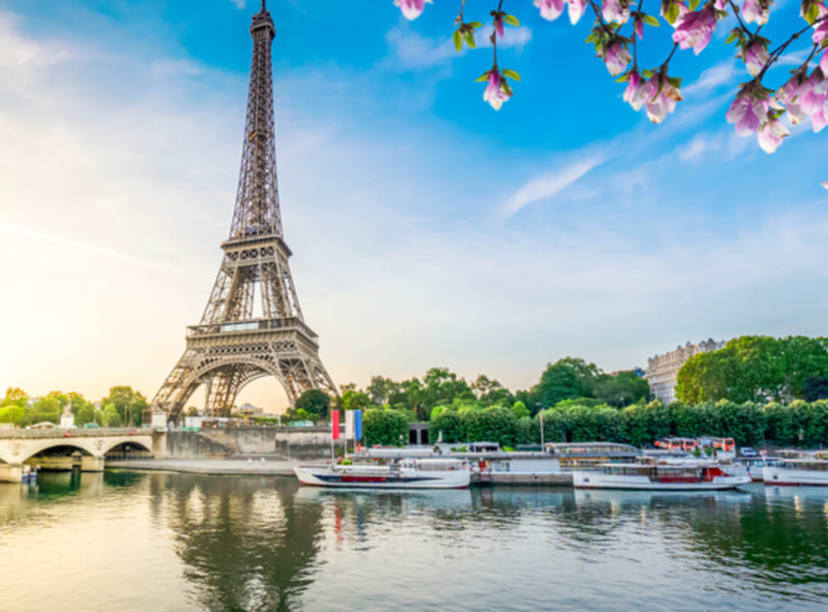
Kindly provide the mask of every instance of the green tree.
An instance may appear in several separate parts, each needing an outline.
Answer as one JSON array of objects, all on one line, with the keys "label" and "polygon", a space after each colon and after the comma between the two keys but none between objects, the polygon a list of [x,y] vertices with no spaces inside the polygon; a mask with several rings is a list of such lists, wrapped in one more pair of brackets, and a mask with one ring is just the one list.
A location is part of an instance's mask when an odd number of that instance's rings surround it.
[{"label": "green tree", "polygon": [[508,446],[514,446],[517,432],[517,420],[511,410],[503,407],[490,407],[477,410],[470,410],[459,413],[466,441],[473,442],[491,441],[499,443],[501,447]]},{"label": "green tree", "polygon": [[94,422],[95,418],[95,413],[94,406],[86,402],[77,412],[75,416],[75,422],[77,426],[82,426],[88,423]]},{"label": "green tree", "polygon": [[581,396],[582,385],[577,373],[571,366],[559,364],[550,364],[542,374],[540,381],[532,391],[543,408],[553,406],[562,400]]},{"label": "green tree", "polygon": [[641,401],[648,401],[650,397],[650,389],[648,381],[632,370],[619,372],[615,374],[599,374],[594,385],[594,395],[600,402],[619,408]]},{"label": "green tree", "polygon": [[366,410],[372,406],[371,401],[367,393],[350,389],[341,394],[341,405],[343,410],[354,410],[359,409]]},{"label": "green tree", "polygon": [[[304,410],[316,420],[326,419],[328,417],[330,404],[330,397],[324,392],[318,389],[311,389],[302,393],[295,403],[295,411]],[[352,390],[345,393],[354,393]]]},{"label": "green tree", "polygon": [[403,412],[391,409],[371,408],[364,413],[363,420],[363,426],[366,442],[371,445],[378,444],[388,446],[396,446],[401,443],[406,444],[408,440],[409,420],[407,415]]},{"label": "green tree", "polygon": [[139,392],[133,390],[131,386],[116,386],[109,389],[109,395],[101,401],[102,405],[106,406],[110,404],[114,405],[118,413],[121,423],[128,424],[141,425],[144,413],[148,407],[147,399]]},{"label": "green tree", "polygon": [[530,412],[526,405],[521,401],[518,400],[513,403],[511,408],[512,412],[516,419],[521,420],[521,419],[530,417]]},{"label": "green tree", "polygon": [[463,423],[457,409],[446,406],[437,406],[432,410],[429,428],[429,439],[431,443],[436,443],[440,437],[440,432],[442,432],[442,440],[445,442],[458,442],[463,441]]},{"label": "green tree", "polygon": [[102,419],[104,427],[109,427],[114,428],[121,427],[122,423],[121,417],[116,405],[112,402],[105,404],[103,411]]},{"label": "green tree", "polygon": [[804,400],[811,402],[823,399],[828,399],[828,376],[822,376],[814,375],[804,379],[802,386],[802,395]]}]

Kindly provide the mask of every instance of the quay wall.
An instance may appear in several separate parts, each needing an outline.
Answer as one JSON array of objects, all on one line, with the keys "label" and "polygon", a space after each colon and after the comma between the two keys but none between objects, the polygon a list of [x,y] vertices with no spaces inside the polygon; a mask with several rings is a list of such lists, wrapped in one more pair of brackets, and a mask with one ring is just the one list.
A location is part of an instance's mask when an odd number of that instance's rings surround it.
[{"label": "quay wall", "polygon": [[166,445],[167,457],[180,459],[195,458],[214,458],[230,456],[234,454],[234,448],[216,441],[198,432],[190,431],[169,431],[166,437]]},{"label": "quay wall", "polygon": [[[248,427],[220,429],[203,429],[199,431],[172,431],[167,434],[167,456],[174,458],[210,458],[251,455],[264,455],[305,459],[330,457],[330,428],[323,426],[319,427]],[[342,447],[345,443],[340,439],[336,443]]]}]

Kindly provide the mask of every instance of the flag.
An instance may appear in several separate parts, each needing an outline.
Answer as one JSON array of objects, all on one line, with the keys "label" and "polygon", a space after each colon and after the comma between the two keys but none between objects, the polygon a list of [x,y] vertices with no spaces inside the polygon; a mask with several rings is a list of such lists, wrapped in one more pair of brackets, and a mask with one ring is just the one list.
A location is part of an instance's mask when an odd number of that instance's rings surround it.
[{"label": "flag", "polygon": [[354,410],[345,410],[345,440],[354,439]]},{"label": "flag", "polygon": [[331,410],[331,417],[332,439],[339,439],[340,430],[339,423],[339,410]]},{"label": "flag", "polygon": [[362,433],[362,410],[358,409],[353,411],[354,417],[354,428],[355,440],[361,440],[363,436]]}]

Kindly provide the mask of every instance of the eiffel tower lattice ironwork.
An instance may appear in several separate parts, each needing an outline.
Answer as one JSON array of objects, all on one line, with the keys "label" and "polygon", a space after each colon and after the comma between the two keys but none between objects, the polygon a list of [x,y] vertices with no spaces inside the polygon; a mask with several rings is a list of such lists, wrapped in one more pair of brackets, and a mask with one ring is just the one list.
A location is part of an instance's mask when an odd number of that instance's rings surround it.
[{"label": "eiffel tower lattice ironwork", "polygon": [[[169,420],[176,419],[193,392],[203,383],[207,388],[206,414],[223,417],[228,414],[240,390],[251,381],[264,376],[273,376],[281,382],[292,405],[304,390],[319,389],[335,395],[338,391],[318,356],[318,337],[304,321],[288,264],[291,253],[283,238],[276,175],[271,48],[275,33],[274,23],[262,0],[262,11],[253,16],[250,32],[254,41],[241,170],[229,239],[221,244],[224,256],[200,324],[188,327],[185,352],[152,400],[153,409],[166,411]],[[257,292],[261,301],[261,317],[253,315]]]}]

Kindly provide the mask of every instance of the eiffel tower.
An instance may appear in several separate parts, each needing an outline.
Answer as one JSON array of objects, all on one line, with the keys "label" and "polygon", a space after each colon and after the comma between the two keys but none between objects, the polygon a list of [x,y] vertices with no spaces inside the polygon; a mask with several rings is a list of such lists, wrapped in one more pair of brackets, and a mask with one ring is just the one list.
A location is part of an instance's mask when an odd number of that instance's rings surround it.
[{"label": "eiffel tower", "polygon": [[[229,238],[221,244],[224,256],[200,324],[188,327],[185,351],[151,402],[153,410],[166,412],[168,420],[176,420],[192,393],[203,383],[207,387],[206,415],[227,416],[240,390],[247,384],[260,377],[273,376],[282,384],[292,405],[302,392],[315,388],[338,396],[336,387],[318,356],[318,336],[304,321],[288,263],[291,252],[285,242],[281,222],[276,173],[271,48],[275,33],[274,23],[262,0],[262,11],[253,16],[250,31],[254,42],[240,176]],[[261,317],[254,317],[254,305],[257,292],[261,301]]]}]

